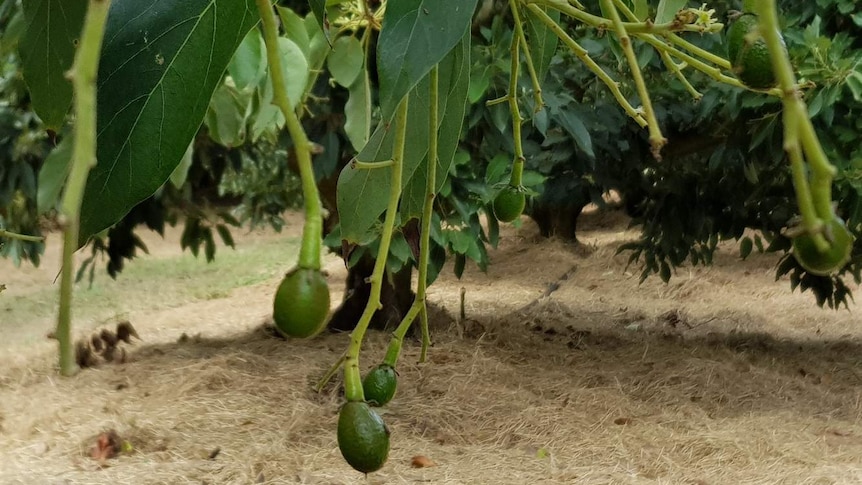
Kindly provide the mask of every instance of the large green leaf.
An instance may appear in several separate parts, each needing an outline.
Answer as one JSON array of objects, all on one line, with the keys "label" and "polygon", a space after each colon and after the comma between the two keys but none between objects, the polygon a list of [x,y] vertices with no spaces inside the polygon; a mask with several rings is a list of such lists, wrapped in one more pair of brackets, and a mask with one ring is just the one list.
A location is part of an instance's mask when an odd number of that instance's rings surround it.
[{"label": "large green leaf", "polygon": [[387,8],[380,34],[377,51],[380,92],[380,104],[383,120],[390,120],[400,100],[424,78],[433,66],[442,60],[463,37],[470,24],[478,0],[400,0],[387,3]]},{"label": "large green leaf", "polygon": [[[361,245],[371,242],[379,231],[378,218],[387,208],[389,191],[391,184],[391,172],[388,168],[366,169],[358,169],[349,163],[340,173],[337,186],[337,205],[342,240]],[[394,130],[381,123],[374,132],[360,155],[375,161],[391,159],[394,135]],[[423,109],[419,104],[419,100],[414,98],[415,92],[410,92],[411,116],[408,122],[408,137],[411,141],[423,136],[420,119],[413,113],[424,110],[427,119],[427,105]],[[409,142],[405,148],[405,169],[410,168],[414,169],[425,153],[406,155],[411,151],[415,152],[416,145]],[[424,137],[424,144],[427,150],[427,133]],[[417,163],[409,163],[414,159]]]},{"label": "large green leaf", "polygon": [[[470,35],[466,34],[462,41],[439,65],[438,106],[438,156],[434,192],[439,192],[446,180],[460,140],[470,83]],[[403,221],[420,217],[423,209],[427,179],[427,169],[428,159],[426,155],[406,186],[402,195],[401,216]]]},{"label": "large green leaf", "polygon": [[[338,182],[337,198],[342,239],[358,244],[368,243],[378,234],[380,215],[386,210],[391,182],[391,174],[389,168],[358,169],[349,164],[341,172]],[[469,83],[470,42],[467,34],[464,41],[457,47],[440,63],[440,70],[438,104],[440,129],[438,147],[438,190],[443,184],[460,137]],[[427,75],[409,94],[409,104],[407,134],[402,182],[404,208],[414,212],[418,206],[421,211],[421,203],[407,202],[408,199],[424,197],[428,143],[428,123],[430,100],[430,81]],[[384,122],[377,127],[368,142],[356,158],[361,161],[384,161],[392,158],[395,134],[394,125]]]},{"label": "large green leaf", "polygon": [[569,134],[573,139],[578,147],[582,149],[590,158],[595,158],[595,154],[592,145],[592,139],[590,134],[584,123],[575,111],[571,110],[565,110],[558,113],[555,118],[560,124]]},{"label": "large green leaf", "polygon": [[39,214],[47,213],[56,207],[61,192],[70,171],[73,145],[73,138],[71,130],[63,139],[49,154],[44,161],[38,175],[37,208]]},{"label": "large green leaf", "polygon": [[305,20],[297,15],[294,11],[286,7],[277,6],[277,10],[282,23],[282,27],[285,33],[284,35],[298,45],[302,51],[307,60],[309,57],[310,39],[309,32],[305,25]]},{"label": "large green leaf", "polygon": [[[557,50],[558,40],[557,35],[540,20],[530,9],[526,9],[527,44],[529,46],[534,66],[540,83],[542,82],[548,71],[552,59]],[[559,22],[560,14],[558,10],[549,9],[545,8],[546,14],[556,22]]]},{"label": "large green leaf", "polygon": [[266,58],[265,45],[262,36],[257,28],[249,31],[234,54],[228,66],[228,71],[234,81],[235,85],[239,90],[243,90],[250,86],[254,86],[262,79],[266,72]]},{"label": "large green leaf", "polygon": [[345,119],[344,130],[355,150],[361,149],[368,141],[370,131],[372,107],[371,102],[371,94],[367,70],[363,69],[360,74],[351,86],[349,90],[349,95],[344,109]]},{"label": "large green leaf", "polygon": [[[256,142],[265,132],[268,137],[274,137],[284,124],[285,120],[280,108],[273,103],[274,95],[271,74],[267,68],[263,78],[259,81],[251,107],[250,119],[251,127],[251,141]],[[309,82],[309,67],[300,47],[287,37],[279,37],[278,42],[281,58],[281,65],[288,98],[293,108],[302,99]]]},{"label": "large green leaf", "polygon": [[646,20],[649,14],[649,4],[648,0],[634,0],[634,12],[637,18],[642,21]]},{"label": "large green leaf", "polygon": [[191,139],[199,129],[213,92],[221,81],[229,61],[246,34],[259,20],[253,0],[115,0],[108,17],[98,79],[98,162],[88,178],[81,215],[81,242],[116,223],[137,204],[151,195],[167,180],[180,161]]},{"label": "large green leaf", "polygon": [[329,34],[328,23],[326,15],[326,0],[309,0],[309,4],[312,11],[317,21],[318,26],[319,26],[327,39],[329,38]]},{"label": "large green leaf", "polygon": [[354,82],[361,71],[364,64],[364,54],[362,45],[358,39],[353,36],[348,35],[338,37],[333,43],[332,50],[327,59],[327,66],[334,80],[339,84],[345,87],[350,87]]},{"label": "large green leaf", "polygon": [[243,94],[235,87],[224,83],[213,93],[204,121],[210,136],[215,142],[227,147],[241,146],[245,142],[246,134],[246,121],[247,109],[252,93]]},{"label": "large green leaf", "polygon": [[26,22],[26,31],[19,43],[19,50],[24,78],[29,88],[34,110],[48,128],[56,130],[60,128],[72,102],[72,86],[64,74],[71,68],[87,5],[87,0],[28,0],[22,3]]}]

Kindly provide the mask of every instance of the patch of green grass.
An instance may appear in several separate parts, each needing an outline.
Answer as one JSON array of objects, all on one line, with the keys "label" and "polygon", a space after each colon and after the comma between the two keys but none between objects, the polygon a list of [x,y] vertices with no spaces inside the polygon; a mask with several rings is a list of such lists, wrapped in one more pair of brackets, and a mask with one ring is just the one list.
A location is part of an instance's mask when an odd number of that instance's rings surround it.
[{"label": "patch of green grass", "polygon": [[[285,239],[238,242],[236,249],[220,247],[213,262],[207,263],[202,253],[197,258],[188,252],[172,257],[152,257],[144,255],[128,263],[116,280],[111,279],[104,270],[104,263],[98,263],[92,287],[87,277],[76,285],[73,304],[73,321],[84,328],[109,318],[145,308],[155,310],[174,307],[188,302],[226,298],[234,288],[255,285],[284,273],[294,265],[299,246],[299,238]],[[7,343],[14,341],[21,343],[44,338],[46,321],[52,325],[58,308],[59,286],[54,284],[11,299],[3,298],[0,303],[0,338]]]}]

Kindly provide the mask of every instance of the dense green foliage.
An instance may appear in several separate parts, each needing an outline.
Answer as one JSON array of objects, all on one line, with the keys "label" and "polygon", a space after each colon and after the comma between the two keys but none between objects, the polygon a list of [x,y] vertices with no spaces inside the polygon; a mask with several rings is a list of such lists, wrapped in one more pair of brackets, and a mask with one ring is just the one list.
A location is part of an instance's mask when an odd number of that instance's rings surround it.
[{"label": "dense green foliage", "polygon": [[[709,262],[718,239],[743,238],[742,251],[744,258],[753,246],[743,231],[747,228],[760,229],[770,251],[788,251],[791,241],[780,233],[795,214],[794,196],[781,143],[780,104],[764,96],[710,84],[696,110],[685,113],[678,107],[665,113],[665,122],[673,127],[668,153],[663,162],[647,168],[643,199],[637,204],[635,222],[642,224],[643,238],[627,247],[645,262],[644,277],[653,271],[670,276],[670,267],[687,262]],[[812,289],[818,303],[836,307],[846,303],[849,292],[845,276],[859,283],[862,270],[862,178],[862,160],[859,143],[862,130],[857,114],[862,108],[859,82],[862,77],[862,40],[861,19],[849,2],[817,2],[817,8],[810,2],[781,2],[784,11],[792,13],[785,17],[784,37],[801,81],[814,83],[805,93],[805,100],[827,153],[840,172],[836,180],[838,211],[856,237],[852,262],[837,276],[821,276],[808,273],[789,255],[782,259],[776,276],[789,275],[792,288]],[[675,139],[697,139],[700,148],[673,157]],[[761,237],[754,237],[754,247],[764,247]],[[682,89],[677,86],[668,96],[678,97]],[[660,102],[664,106],[673,106],[668,101]]]},{"label": "dense green foliage", "polygon": [[[566,53],[557,53],[543,89],[547,109],[534,115],[524,130],[527,166],[545,178],[527,211],[540,218],[549,211],[575,216],[587,202],[603,204],[602,194],[612,189],[622,194],[626,208],[642,231],[642,238],[622,248],[631,252],[631,261],[643,263],[642,280],[656,272],[667,282],[677,265],[710,263],[719,240],[740,239],[744,257],[755,247],[762,250],[789,251],[791,241],[780,233],[796,213],[795,198],[781,142],[780,103],[775,98],[722,85],[697,72],[689,76],[703,97],[696,102],[682,84],[669,76],[657,54],[646,45],[637,50],[643,65],[661,124],[669,142],[659,163],[650,157],[646,133],[631,122],[607,90],[583,65]],[[792,257],[784,257],[777,276],[789,274],[793,288],[813,289],[818,304],[844,305],[849,292],[844,276],[859,282],[862,263],[859,226],[862,221],[862,158],[859,149],[862,130],[854,113],[860,110],[862,19],[855,4],[844,2],[781,2],[786,13],[784,35],[802,81],[814,84],[804,94],[828,154],[840,171],[835,184],[840,211],[857,237],[852,260],[840,277],[807,274]],[[511,131],[504,106],[476,104],[469,119],[471,145],[475,161],[485,161],[489,173],[494,171],[492,160],[504,146],[511,155]],[[484,96],[476,95],[471,101],[493,99],[505,92],[509,65],[492,61],[506,51],[511,30],[504,21],[496,20],[480,30],[483,43],[476,48],[486,57],[478,62],[472,85],[484,88]],[[579,41],[607,72],[618,73],[621,67],[615,44],[593,32],[581,30]],[[726,46],[720,36],[690,36],[690,40],[715,53],[725,54]],[[734,4],[714,1],[718,19],[724,19]],[[525,96],[525,113],[533,113],[529,95]],[[623,83],[622,90],[632,97],[633,85]],[[550,221],[546,225],[572,225],[573,221]],[[761,235],[749,236],[745,229],[757,229]],[[555,233],[555,227],[546,227],[545,233]]]},{"label": "dense green foliage", "polygon": [[[50,137],[45,131],[39,119],[30,108],[31,101],[26,85],[21,76],[17,61],[8,61],[17,58],[15,50],[17,37],[23,32],[25,25],[23,12],[8,1],[0,4],[0,228],[23,234],[42,235],[37,205],[40,184],[38,180],[39,170],[51,149]],[[0,241],[0,256],[11,258],[17,266],[23,260],[30,260],[37,265],[44,248],[44,243],[25,242],[14,240]]]}]

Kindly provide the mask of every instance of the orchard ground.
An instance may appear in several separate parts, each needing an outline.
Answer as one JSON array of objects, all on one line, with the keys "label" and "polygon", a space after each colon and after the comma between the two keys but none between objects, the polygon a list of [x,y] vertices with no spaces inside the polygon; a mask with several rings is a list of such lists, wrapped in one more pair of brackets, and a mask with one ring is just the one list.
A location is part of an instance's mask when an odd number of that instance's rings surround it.
[{"label": "orchard ground", "polygon": [[[128,362],[86,369],[72,379],[58,377],[54,367],[56,344],[45,337],[55,323],[59,237],[53,234],[40,269],[0,262],[0,282],[9,288],[0,295],[0,484],[118,483],[501,484],[583,483],[762,484],[862,483],[862,321],[858,306],[838,312],[816,308],[812,295],[791,292],[787,281],[774,282],[775,255],[754,255],[740,262],[736,245],[724,244],[712,268],[681,268],[667,286],[655,276],[639,286],[637,268],[624,269],[628,255],[614,255],[618,245],[637,236],[616,213],[584,214],[580,246],[540,238],[533,224],[506,228],[487,275],[469,264],[463,280],[455,279],[449,266],[431,289],[433,346],[426,364],[418,364],[418,342],[409,341],[399,364],[399,389],[393,402],[381,412],[392,432],[392,448],[387,466],[367,478],[351,469],[340,456],[334,432],[341,398],[334,383],[318,394],[310,389],[347,346],[347,334],[325,334],[306,341],[275,339],[263,329],[280,276],[294,263],[301,221],[293,214],[286,232],[236,232],[237,250],[221,247],[212,265],[179,250],[179,229],[169,230],[164,240],[155,234],[141,234],[152,254],[133,261],[115,282],[99,267],[93,287],[78,285],[74,315],[76,337],[84,336],[128,318],[144,340],[129,348]],[[101,466],[88,455],[99,433],[114,428],[134,449]],[[384,332],[370,332],[360,361],[366,370],[380,361],[389,337]],[[340,260],[330,254],[325,261],[335,305],[340,301],[345,270]],[[412,469],[411,458],[425,455],[435,466]],[[459,315],[463,287],[465,319]]]}]

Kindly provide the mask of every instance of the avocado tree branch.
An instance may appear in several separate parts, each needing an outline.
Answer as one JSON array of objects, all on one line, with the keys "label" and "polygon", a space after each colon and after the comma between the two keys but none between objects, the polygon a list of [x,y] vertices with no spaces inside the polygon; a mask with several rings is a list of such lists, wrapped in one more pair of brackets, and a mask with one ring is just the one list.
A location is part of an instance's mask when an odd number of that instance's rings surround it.
[{"label": "avocado tree branch", "polygon": [[383,363],[395,368],[401,350],[403,339],[417,315],[421,316],[422,346],[420,357],[420,363],[425,361],[430,343],[430,335],[427,325],[427,311],[426,296],[430,247],[430,233],[434,202],[436,195],[436,180],[438,149],[438,100],[439,70],[438,66],[434,66],[429,75],[430,80],[429,97],[429,143],[425,191],[420,231],[420,251],[418,265],[418,281],[415,299],[400,323],[392,335]]},{"label": "avocado tree branch", "polygon": [[536,112],[540,111],[544,106],[541,84],[533,61],[532,54],[525,35],[517,1],[511,1],[510,5],[513,17],[514,29],[518,37],[520,46],[523,51],[524,58],[533,89],[533,94]]},{"label": "avocado tree branch", "polygon": [[536,4],[529,4],[527,7],[534,13],[536,17],[557,35],[560,40],[565,44],[574,55],[607,86],[618,103],[630,117],[634,119],[641,128],[647,127],[647,123],[642,114],[631,105],[622,93],[619,87],[619,83],[609,75],[589,56],[588,51],[581,46],[564,31],[562,27],[549,16]]},{"label": "avocado tree branch", "polygon": [[649,132],[649,139],[653,156],[659,161],[661,157],[659,152],[667,142],[660,129],[644,79],[631,43],[631,39],[627,32],[625,23],[621,19],[618,11],[611,0],[602,0],[603,4],[608,12],[610,12],[614,28],[630,67],[632,77],[641,101]]},{"label": "avocado tree branch", "polygon": [[24,235],[16,233],[0,228],[0,238],[14,239],[26,242],[40,242],[44,241],[45,237],[38,236]]},{"label": "avocado tree branch", "polygon": [[[820,144],[808,115],[806,106],[796,85],[796,79],[779,31],[775,0],[760,0],[755,7],[758,15],[760,33],[765,41],[782,96],[785,136],[784,145],[790,159],[797,199],[805,230],[811,235],[816,246],[821,252],[828,250],[830,246],[823,235],[824,221],[830,221],[832,217],[832,207],[831,184],[836,171],[835,167],[831,165]],[[803,153],[811,169],[810,187],[808,186],[803,165]]]},{"label": "avocado tree branch", "polygon": [[278,46],[278,32],[273,7],[270,0],[257,0],[257,5],[263,28],[267,54],[267,60],[274,93],[273,103],[278,106],[284,117],[286,126],[294,145],[301,181],[305,212],[305,216],[299,260],[299,268],[319,270],[321,265],[322,217],[321,203],[314,176],[311,158],[311,146],[297,115],[288,99]]},{"label": "avocado tree branch", "polygon": [[[513,34],[510,49],[511,62],[509,86],[507,97],[512,120],[514,151],[514,158],[510,180],[509,184],[516,187],[521,185],[523,172],[524,160],[521,132],[521,125],[523,122],[518,103],[518,83],[520,63],[520,40],[523,35],[523,31],[516,27]],[[516,26],[519,24],[519,17],[517,13],[517,0],[509,0],[509,5],[515,19]]]},{"label": "avocado tree branch", "polygon": [[[708,64],[693,56],[670,45],[653,35],[647,34],[635,34],[635,36],[651,45],[657,50],[667,52],[668,54],[681,60],[691,67],[707,75],[717,81],[741,89],[752,90],[737,79],[725,74],[717,67]],[[780,89],[775,88],[764,91],[757,90],[774,96],[781,96]]]},{"label": "avocado tree branch", "polygon": [[[723,28],[723,24],[715,23],[708,25],[689,24],[675,20],[660,24],[656,24],[649,22],[622,22],[623,29],[630,34],[643,33],[653,33],[678,32],[685,31],[689,32],[708,33],[720,32]],[[590,14],[584,11],[582,6],[578,7],[572,5],[565,0],[522,0],[529,4],[546,6],[555,9],[568,16],[600,30],[615,30],[614,20]]]},{"label": "avocado tree branch", "polygon": [[64,231],[63,262],[61,274],[59,314],[55,336],[59,344],[60,373],[65,376],[74,375],[79,369],[76,363],[71,335],[71,313],[74,278],[74,253],[78,247],[80,224],[80,213],[87,179],[91,169],[96,163],[96,121],[97,90],[96,83],[102,43],[111,0],[89,0],[80,40],[72,67],[68,74],[73,86],[75,122],[74,144],[70,174],[61,205],[60,221]]},{"label": "avocado tree branch", "polygon": [[[682,71],[682,67],[676,63],[664,49],[657,49],[661,59],[669,71],[673,73],[693,98],[696,100],[702,99],[702,94],[695,89],[686,77]],[[620,11],[631,21],[637,21],[639,20],[633,11],[621,0],[614,0],[614,3]]]},{"label": "avocado tree branch", "polygon": [[376,260],[370,280],[371,286],[368,301],[360,318],[350,336],[350,340],[344,363],[344,379],[345,395],[348,401],[365,401],[359,365],[359,356],[363,338],[372,318],[381,305],[380,298],[391,240],[394,229],[401,193],[401,189],[404,155],[406,143],[408,104],[409,96],[405,96],[397,108],[395,119],[395,128],[396,132],[393,150],[393,162],[391,166],[390,193]]}]

